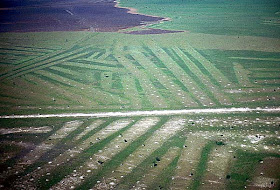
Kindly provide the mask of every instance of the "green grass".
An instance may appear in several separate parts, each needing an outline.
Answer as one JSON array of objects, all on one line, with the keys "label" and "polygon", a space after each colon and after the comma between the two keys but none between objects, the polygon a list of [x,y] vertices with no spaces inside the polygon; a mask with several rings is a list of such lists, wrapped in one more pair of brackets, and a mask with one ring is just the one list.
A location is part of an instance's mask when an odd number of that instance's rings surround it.
[{"label": "green grass", "polygon": [[[209,36],[184,33],[140,36],[116,33],[90,33],[76,32],[67,34],[63,32],[61,34],[56,32],[50,42],[50,50],[44,51],[44,56],[38,55],[33,55],[29,61],[19,58],[17,65],[5,65],[2,77],[0,76],[1,85],[0,100],[2,108],[6,107],[0,111],[2,114],[31,113],[92,112],[109,111],[117,111],[121,106],[124,111],[135,110],[135,102],[129,100],[124,91],[121,80],[123,75],[133,77],[142,109],[148,110],[159,109],[185,109],[185,105],[181,102],[180,98],[172,98],[175,94],[168,87],[168,81],[175,83],[177,89],[186,92],[194,103],[189,108],[198,108],[205,107],[192,90],[192,86],[196,86],[207,99],[213,101],[217,107],[227,107],[217,95],[220,94],[228,97],[233,106],[238,107],[244,106],[256,107],[260,105],[279,105],[278,100],[270,101],[265,101],[266,93],[259,93],[251,94],[249,98],[254,96],[263,97],[262,101],[252,102],[248,100],[239,101],[240,94],[236,93],[230,94],[227,90],[243,88],[236,76],[233,66],[236,62],[243,67],[252,88],[266,88],[277,87],[278,82],[274,82],[270,79],[278,79],[276,73],[270,70],[279,68],[278,60],[280,56],[278,52],[268,52],[268,48],[274,48],[273,44],[261,47],[266,38],[254,38],[253,46],[248,45],[252,50],[242,50],[242,46],[235,43],[232,37],[225,36],[220,39],[214,35]],[[41,39],[37,33],[24,33],[20,34],[1,34],[0,36],[13,42],[10,49],[17,45],[27,43],[27,39],[34,37],[38,44],[34,48],[34,53],[42,51],[44,40],[52,34],[46,33],[40,33]],[[136,61],[133,56],[138,51],[153,64],[151,68],[157,68],[167,81],[163,82],[149,70],[145,69],[144,61],[139,57]],[[58,52],[51,49],[54,41],[59,41],[62,34],[67,38],[76,35],[69,45],[62,45]],[[178,67],[182,69],[182,73],[194,81],[193,85],[188,84],[180,77],[180,73],[175,73],[170,64],[165,58],[172,61]],[[150,102],[149,95],[153,93],[162,96],[162,101],[167,107],[160,106],[160,102]],[[212,46],[215,39],[219,40],[218,45],[227,39],[227,44],[232,44],[231,48],[236,50],[226,49],[231,46],[217,48]],[[193,62],[193,66],[189,65],[180,56],[179,50]],[[228,86],[219,82],[220,75],[234,85]],[[85,39],[82,44],[72,42],[76,39]],[[202,50],[198,41],[202,39],[205,45]],[[216,88],[216,92],[212,91],[207,82]],[[114,49],[121,49],[121,55],[116,54]],[[150,88],[155,88],[148,94],[144,91]],[[122,56],[127,60],[127,64],[122,63]],[[108,80],[103,75],[107,73],[111,76]],[[138,70],[140,75],[135,76],[134,72]],[[146,75],[147,79],[143,80],[142,74]],[[197,51],[194,56],[192,48]],[[211,62],[205,65],[204,60]],[[29,92],[37,92],[30,96]],[[242,38],[249,40],[250,36]],[[271,80],[266,85],[265,80]],[[45,92],[39,92],[44,87]],[[9,50],[12,54],[15,50]],[[266,72],[272,74],[266,76]],[[26,83],[22,86],[21,81]],[[25,94],[21,93],[24,88]],[[160,53],[156,52],[158,47]],[[92,59],[92,55],[97,55]],[[128,64],[132,66],[128,69]],[[255,84],[256,79],[259,84]],[[210,72],[214,69],[215,73]]]},{"label": "green grass", "polygon": [[268,25],[263,24],[265,20],[274,19],[279,19],[279,15],[275,14],[279,9],[279,1],[275,0],[239,0],[235,1],[219,0],[199,0],[195,1],[183,0],[144,0],[140,1],[134,0],[121,0],[119,5],[126,7],[132,7],[138,9],[138,12],[150,15],[154,15],[164,17],[168,17],[172,19],[172,21],[161,24],[154,25],[153,28],[176,30],[184,30],[201,33],[225,35],[237,35],[279,37],[278,26]]}]

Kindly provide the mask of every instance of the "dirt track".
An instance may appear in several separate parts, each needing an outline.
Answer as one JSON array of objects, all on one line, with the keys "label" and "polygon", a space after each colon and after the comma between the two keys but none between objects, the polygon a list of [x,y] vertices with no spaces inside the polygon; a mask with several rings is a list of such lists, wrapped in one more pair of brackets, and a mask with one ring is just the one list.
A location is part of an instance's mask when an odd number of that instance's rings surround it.
[{"label": "dirt track", "polygon": [[266,112],[275,113],[280,112],[280,107],[277,107],[273,108],[228,108],[206,109],[197,109],[175,110],[163,110],[141,111],[119,112],[112,112],[90,113],[72,113],[50,114],[44,114],[22,115],[6,115],[0,116],[0,119],[6,119],[27,118],[56,118],[77,117],[93,117],[97,118],[116,117],[123,117],[144,116],[153,116],[174,115],[196,114],[213,114],[234,113],[259,112]]}]

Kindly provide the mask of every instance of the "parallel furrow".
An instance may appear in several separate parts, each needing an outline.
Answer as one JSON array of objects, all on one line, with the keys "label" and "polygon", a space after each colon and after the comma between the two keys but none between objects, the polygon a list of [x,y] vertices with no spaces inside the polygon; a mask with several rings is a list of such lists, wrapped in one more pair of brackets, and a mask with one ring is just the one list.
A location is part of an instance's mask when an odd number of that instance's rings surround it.
[{"label": "parallel furrow", "polygon": [[160,80],[161,84],[165,86],[164,87],[172,93],[174,98],[178,99],[178,101],[186,107],[192,107],[197,106],[197,103],[191,98],[189,94],[181,89],[178,85],[173,83],[172,79],[171,79],[158,68],[154,65],[155,64],[139,51],[132,51],[134,52],[130,52],[130,53],[134,59],[138,61],[143,67],[153,75]]},{"label": "parallel furrow", "polygon": [[78,168],[71,174],[67,176],[62,180],[51,188],[60,190],[64,189],[66,190],[74,188],[81,183],[87,178],[92,175],[96,175],[102,167],[101,163],[111,160],[114,156],[126,148],[134,140],[145,133],[150,128],[156,124],[160,120],[157,118],[145,118],[139,121],[126,131],[120,136],[111,141],[108,145],[97,153],[92,156],[86,163]]},{"label": "parallel furrow", "polygon": [[4,179],[12,175],[23,172],[28,166],[36,162],[36,160],[40,158],[43,154],[49,150],[50,150],[60,141],[66,137],[72,132],[80,126],[81,126],[83,122],[79,121],[71,121],[73,122],[68,122],[52,135],[48,137],[45,141],[36,146],[36,148],[30,152],[28,154],[18,161],[18,163],[14,165],[12,169],[5,171],[2,175],[1,173],[1,178]]},{"label": "parallel furrow", "polygon": [[230,162],[233,157],[233,151],[231,151],[231,149],[226,146],[219,146],[212,150],[212,152],[210,153],[206,171],[204,174],[202,181],[202,186],[201,184],[200,189],[204,190],[208,190],[212,188],[214,185],[215,189],[226,189],[225,184],[226,186],[226,178],[230,163]]},{"label": "parallel furrow", "polygon": [[136,87],[134,78],[130,76],[122,76],[121,78],[123,89],[124,87],[124,93],[126,97],[128,97],[131,103],[131,106],[136,109],[141,110],[142,106],[142,102]]},{"label": "parallel furrow", "polygon": [[93,122],[88,126],[79,134],[73,139],[78,140],[80,139],[84,136],[91,131],[95,129],[106,121],[99,119],[97,120],[96,120]]},{"label": "parallel furrow", "polygon": [[[162,146],[164,142],[174,135],[183,128],[185,124],[185,120],[180,118],[173,118],[163,125],[161,128],[154,132],[154,134],[143,143],[145,146],[140,147],[137,149],[131,154],[128,157],[114,172],[103,178],[104,179],[102,183],[97,184],[92,188],[95,189],[112,189],[117,185],[119,184],[122,178],[130,174],[132,171],[134,169],[143,161],[156,150]],[[122,189],[127,189],[130,187],[124,186],[119,187]]]},{"label": "parallel furrow", "polygon": [[0,77],[0,81],[1,80],[12,77],[17,77],[23,75],[27,73],[41,69],[52,66],[53,65],[59,64],[72,59],[85,55],[89,54],[89,52],[83,52],[83,50],[82,49],[78,49],[76,50],[75,50],[70,53],[63,54],[59,56],[56,56],[53,58],[48,59],[48,56],[46,56],[45,60],[37,62],[34,62],[33,60],[23,66],[22,65],[24,64],[21,64],[17,67],[13,68],[13,70],[8,73],[7,74]]},{"label": "parallel furrow", "polygon": [[186,73],[184,71],[182,68],[178,66],[178,65],[164,50],[159,47],[153,45],[149,45],[149,47],[152,51],[176,77],[177,79],[182,81],[183,85],[188,89],[190,94],[194,94],[192,95],[199,99],[203,106],[208,106],[214,104],[213,102],[203,91],[197,84],[197,82],[193,79]]},{"label": "parallel furrow", "polygon": [[222,104],[230,104],[232,103],[230,99],[219,89],[219,87],[211,83],[211,81],[208,76],[204,75],[200,69],[177,47],[173,49],[175,50],[175,52],[180,56],[185,63],[190,69],[202,82],[208,89],[209,93],[213,93],[215,99],[216,99]]},{"label": "parallel furrow", "polygon": [[[147,98],[153,106],[155,108],[166,108],[168,107],[166,103],[166,102],[162,96],[157,90],[155,86],[151,83],[150,79],[144,71],[140,70],[134,66],[131,62],[123,56],[116,57],[120,63],[126,67],[128,71],[134,75],[139,80],[142,87]],[[119,47],[117,47],[115,51],[116,54],[122,55],[122,53],[119,49]]]},{"label": "parallel furrow", "polygon": [[245,70],[243,66],[241,64],[235,63],[234,64],[234,70],[237,80],[238,78],[239,85],[241,85],[243,87],[252,87],[252,83],[250,81],[248,77],[248,74],[249,72]]},{"label": "parallel furrow", "polygon": [[185,48],[187,51],[189,53],[203,65],[212,75],[217,81],[221,83],[222,86],[228,86],[226,85],[231,84],[227,77],[222,74],[220,70],[216,68],[213,63],[212,63],[204,57],[197,51],[194,48],[187,44],[184,44]]},{"label": "parallel furrow", "polygon": [[177,167],[175,171],[175,175],[171,185],[170,189],[178,190],[185,189],[190,186],[196,173],[196,169],[198,165],[200,156],[203,148],[207,142],[208,141],[204,138],[200,136],[193,135],[189,135],[186,141],[182,152],[178,162]]},{"label": "parallel furrow", "polygon": [[[33,180],[37,180],[42,176],[47,174],[51,176],[51,172],[57,167],[55,166],[61,165],[69,161],[69,158],[72,158],[76,157],[89,147],[104,139],[123,128],[130,124],[133,121],[130,119],[121,119],[123,120],[118,120],[112,123],[96,133],[85,140],[73,148],[68,150],[54,159],[53,161],[48,164],[43,166],[40,170],[37,170],[26,176],[22,177],[20,181],[19,182],[18,181],[16,186],[25,189],[36,188],[31,186],[33,186]],[[87,129],[90,129],[98,127],[103,121],[101,120],[97,120],[92,123],[92,124],[88,126],[89,128]],[[75,140],[79,139],[81,135],[85,134],[90,131],[86,129],[75,138],[74,137]]]},{"label": "parallel furrow", "polygon": [[149,189],[150,186],[154,183],[157,178],[162,172],[174,159],[178,154],[180,150],[180,148],[176,147],[171,147],[166,154],[161,157],[160,161],[156,167],[154,167],[148,171],[147,172],[140,181],[137,182],[132,189],[135,190],[142,190]]},{"label": "parallel furrow", "polygon": [[[14,71],[20,70],[26,67],[31,66],[35,63],[38,63],[42,61],[46,61],[52,58],[60,57],[56,55],[63,55],[66,51],[64,50],[60,50],[62,51],[56,51],[52,53],[44,55],[45,56],[36,57],[33,59],[21,62],[20,64],[15,67],[11,68],[11,71],[8,72],[10,73],[12,71],[16,72]],[[7,72],[6,74],[8,74]]]}]

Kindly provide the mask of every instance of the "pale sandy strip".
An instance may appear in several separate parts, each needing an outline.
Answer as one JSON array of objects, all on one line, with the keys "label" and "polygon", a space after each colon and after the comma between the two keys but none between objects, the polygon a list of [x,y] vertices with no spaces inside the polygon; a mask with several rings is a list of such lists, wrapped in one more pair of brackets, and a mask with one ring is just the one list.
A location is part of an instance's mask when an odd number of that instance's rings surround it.
[{"label": "pale sandy strip", "polygon": [[197,103],[190,97],[189,93],[186,92],[181,89],[177,84],[173,83],[173,79],[171,78],[162,72],[160,68],[156,67],[153,62],[144,55],[142,54],[140,50],[136,51],[131,51],[130,54],[147,70],[153,74],[153,76],[159,80],[161,84],[165,86],[166,89],[172,93],[174,97],[180,101],[184,106],[188,107],[192,107],[197,106]]},{"label": "pale sandy strip", "polygon": [[280,84],[280,80],[279,77],[276,79],[268,79],[270,78],[267,79],[257,80],[258,84],[262,85],[271,84],[275,84],[279,85]]},{"label": "pale sandy strip", "polygon": [[99,119],[94,121],[88,126],[86,127],[85,128],[80,134],[75,137],[75,140],[78,140],[91,131],[99,126],[105,122],[106,121],[102,120]]},{"label": "pale sandy strip", "polygon": [[211,83],[211,81],[207,75],[203,74],[201,70],[197,67],[195,63],[193,63],[178,47],[174,48],[174,49],[178,55],[182,58],[185,63],[196,76],[200,78],[203,84],[207,87],[209,91],[213,93],[216,99],[218,99],[221,104],[231,104],[231,100],[219,89],[219,87]]},{"label": "pale sandy strip", "polygon": [[[254,177],[251,184],[250,183],[247,187],[248,190],[267,190],[272,189],[277,190],[277,185],[279,188],[279,179],[267,177],[261,176],[257,176],[259,177]],[[270,183],[273,182],[273,184]]]},{"label": "pale sandy strip", "polygon": [[103,72],[101,72],[100,84],[102,89],[105,90],[110,90],[112,89],[113,77],[113,72],[107,71]]},{"label": "pale sandy strip", "polygon": [[46,133],[51,131],[52,129],[52,127],[48,126],[44,126],[42,127],[29,127],[13,128],[1,128],[0,131],[1,134],[5,134],[22,133]]},{"label": "pale sandy strip", "polygon": [[178,80],[183,81],[182,84],[188,89],[189,93],[191,93],[195,95],[199,100],[202,104],[202,105],[207,106],[211,105],[212,101],[202,90],[194,79],[190,76],[173,60],[163,49],[159,47],[155,44],[154,45],[150,44],[149,43],[149,47],[153,52],[164,64],[176,77]]},{"label": "pale sandy strip", "polygon": [[33,150],[21,159],[20,158],[19,162],[14,165],[12,169],[8,170],[1,174],[1,178],[6,178],[11,175],[18,173],[23,172],[25,168],[34,163],[38,159],[47,151],[53,148],[60,140],[64,138],[77,128],[82,125],[83,121],[71,121],[73,122],[68,122],[57,131],[53,134],[46,139],[48,140],[46,140],[40,144]]},{"label": "pale sandy strip", "polygon": [[212,188],[219,189],[226,189],[226,178],[231,159],[232,157],[233,159],[233,151],[229,148],[228,147],[223,145],[224,146],[219,146],[213,149],[209,156],[209,159],[207,164],[207,168],[203,178],[202,181],[203,184],[200,187],[201,190],[208,190]]},{"label": "pale sandy strip", "polygon": [[[56,166],[66,163],[71,158],[78,156],[84,150],[95,144],[101,140],[102,140],[106,138],[112,134],[127,126],[128,124],[132,122],[132,120],[130,119],[121,119],[123,120],[118,120],[110,124],[84,141],[79,144],[75,147],[71,149],[68,150],[62,154],[61,154],[52,161],[45,165],[39,170],[37,170],[33,172],[32,173],[22,177],[16,184],[16,186],[21,188],[22,189],[28,189],[32,187],[33,189],[33,182],[29,180],[32,178],[35,180],[37,180],[42,176],[46,174],[50,175],[52,170],[56,168]],[[95,128],[105,121],[99,120],[98,120],[94,122],[89,126],[89,129]]]},{"label": "pale sandy strip", "polygon": [[271,67],[267,68],[247,68],[251,71],[262,72],[280,72],[280,68],[278,67],[274,68]]},{"label": "pale sandy strip", "polygon": [[175,173],[170,189],[175,190],[186,189],[192,182],[196,174],[196,169],[198,165],[200,156],[201,156],[201,152],[207,142],[207,140],[199,135],[189,135],[186,141],[182,152],[178,162],[177,168],[175,171]]},{"label": "pale sandy strip", "polygon": [[258,57],[260,58],[254,57],[228,57],[231,59],[237,59],[250,60],[254,60],[269,61],[280,61],[280,59],[276,58],[264,58]]},{"label": "pale sandy strip", "polygon": [[205,69],[209,71],[217,81],[221,83],[222,86],[228,86],[226,85],[231,84],[228,78],[225,76],[223,74],[220,70],[215,67],[216,66],[204,57],[192,47],[188,44],[185,43],[185,48],[188,52],[189,53],[202,64],[204,65]]},{"label": "pale sandy strip", "polygon": [[4,119],[27,118],[47,118],[80,117],[94,117],[98,118],[115,117],[123,117],[144,116],[163,116],[192,114],[216,114],[237,113],[258,112],[262,112],[275,113],[280,112],[280,107],[270,108],[249,108],[243,107],[245,108],[228,108],[206,109],[196,109],[174,110],[164,110],[142,111],[120,112],[112,112],[90,113],[73,113],[51,114],[45,114],[23,115],[6,115],[0,116],[0,119]]},{"label": "pale sandy strip", "polygon": [[258,104],[258,102],[279,102],[280,98],[279,93],[277,94],[269,94],[268,96],[258,95],[260,94],[248,95],[244,94],[241,96],[237,96],[237,95],[234,97],[239,103],[244,102],[248,103],[249,102],[255,102],[253,103]]},{"label": "pale sandy strip", "polygon": [[250,94],[255,93],[270,93],[271,95],[276,94],[278,94],[280,92],[280,88],[278,86],[277,88],[273,87],[262,87],[264,88],[259,87],[255,87],[253,88],[244,88],[230,89],[225,91],[225,92],[230,93],[246,93]]},{"label": "pale sandy strip", "polygon": [[[269,78],[267,79],[272,78],[280,78],[280,74],[279,74],[280,72],[276,70],[272,71],[266,71],[262,72],[260,71],[254,72],[250,72],[251,75],[249,76],[254,79],[254,78]],[[259,81],[257,79],[255,80]]]},{"label": "pale sandy strip", "polygon": [[156,167],[152,167],[142,178],[141,180],[136,183],[134,188],[131,189],[136,190],[142,190],[147,189],[154,183],[156,179],[161,173],[174,159],[178,154],[180,150],[178,147],[173,147],[169,149],[167,153],[160,158],[160,161]]},{"label": "pale sandy strip", "polygon": [[102,52],[94,52],[92,55],[86,58],[85,59],[85,60],[92,61],[94,60],[96,56],[100,54]]},{"label": "pale sandy strip", "polygon": [[279,180],[278,176],[280,163],[280,158],[274,157],[268,157],[266,158],[256,166],[254,171],[253,178],[247,186],[247,189],[252,190],[256,190],[279,189]]},{"label": "pale sandy strip", "polygon": [[107,49],[106,50],[104,54],[102,54],[99,58],[98,56],[97,60],[101,59],[99,60],[103,60],[111,54],[111,51]]},{"label": "pale sandy strip", "polygon": [[95,70],[111,71],[114,72],[124,72],[124,68],[114,67],[103,66],[92,64],[79,63],[69,62],[64,62],[63,65],[69,66],[73,66],[77,67],[90,69]]},{"label": "pale sandy strip", "polygon": [[132,107],[136,109],[141,109],[142,107],[142,103],[140,95],[139,97],[139,92],[137,91],[137,87],[136,87],[134,78],[132,76],[128,76],[126,75],[121,77],[122,85],[124,89],[124,92],[125,96],[129,98],[131,103],[131,107]]},{"label": "pale sandy strip", "polygon": [[[158,130],[148,139],[143,143],[145,146],[140,147],[137,149],[131,154],[128,157],[116,170],[115,172],[105,177],[102,183],[97,184],[92,188],[95,189],[100,189],[102,186],[102,190],[114,188],[121,180],[123,177],[129,175],[132,171],[135,168],[144,160],[157,149],[162,146],[164,142],[174,135],[180,130],[184,127],[185,121],[184,119],[178,118],[174,118],[172,119],[171,119],[166,123]],[[129,187],[120,187],[123,189],[127,189]]]},{"label": "pale sandy strip", "polygon": [[146,96],[149,101],[153,106],[155,108],[166,108],[168,107],[165,100],[162,96],[158,91],[158,90],[152,83],[149,76],[147,76],[146,72],[139,69],[132,64],[130,60],[129,60],[123,55],[123,51],[120,51],[120,49],[123,49],[123,46],[117,44],[115,48],[115,53],[120,56],[118,57],[117,58],[119,63],[120,63],[125,66],[125,68],[135,76],[140,82]]},{"label": "pale sandy strip", "polygon": [[[134,140],[145,133],[148,129],[155,125],[159,120],[158,118],[143,118],[122,134],[118,137],[114,139],[109,143],[101,150],[97,153],[96,153],[88,160],[81,166],[76,169],[76,171],[68,175],[58,183],[50,189],[57,189],[61,190],[63,189],[67,190],[75,187],[82,183],[84,179],[88,178],[90,176],[98,173],[99,169],[103,166],[97,162],[100,161],[105,162],[110,160],[117,154],[123,150]],[[127,142],[123,141],[126,140]]]},{"label": "pale sandy strip", "polygon": [[46,133],[51,131],[52,129],[53,128],[48,126],[44,126],[42,127],[29,127],[13,128],[2,128],[0,129],[0,133],[4,135],[14,133]]},{"label": "pale sandy strip", "polygon": [[237,63],[235,63],[233,64],[234,68],[234,71],[240,85],[244,87],[248,87],[252,86],[252,84],[249,79],[248,76],[248,75],[250,72],[251,71],[246,71],[242,65]]}]

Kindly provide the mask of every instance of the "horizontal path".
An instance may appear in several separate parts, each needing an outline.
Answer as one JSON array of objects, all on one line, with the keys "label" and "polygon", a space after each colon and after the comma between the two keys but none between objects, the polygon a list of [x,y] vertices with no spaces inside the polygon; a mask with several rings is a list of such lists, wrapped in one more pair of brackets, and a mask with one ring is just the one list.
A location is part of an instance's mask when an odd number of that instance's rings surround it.
[{"label": "horizontal path", "polygon": [[116,117],[123,117],[144,116],[151,116],[172,115],[197,114],[206,113],[213,113],[217,114],[222,113],[220,114],[227,113],[236,113],[257,112],[280,112],[280,107],[264,108],[249,108],[246,107],[242,108],[227,108],[205,109],[194,109],[172,110],[161,110],[143,111],[139,111],[117,112],[111,112],[89,113],[72,113],[50,114],[42,114],[20,115],[6,115],[0,116],[0,119],[6,119],[27,118],[56,118],[77,117],[93,117],[97,118]]}]

